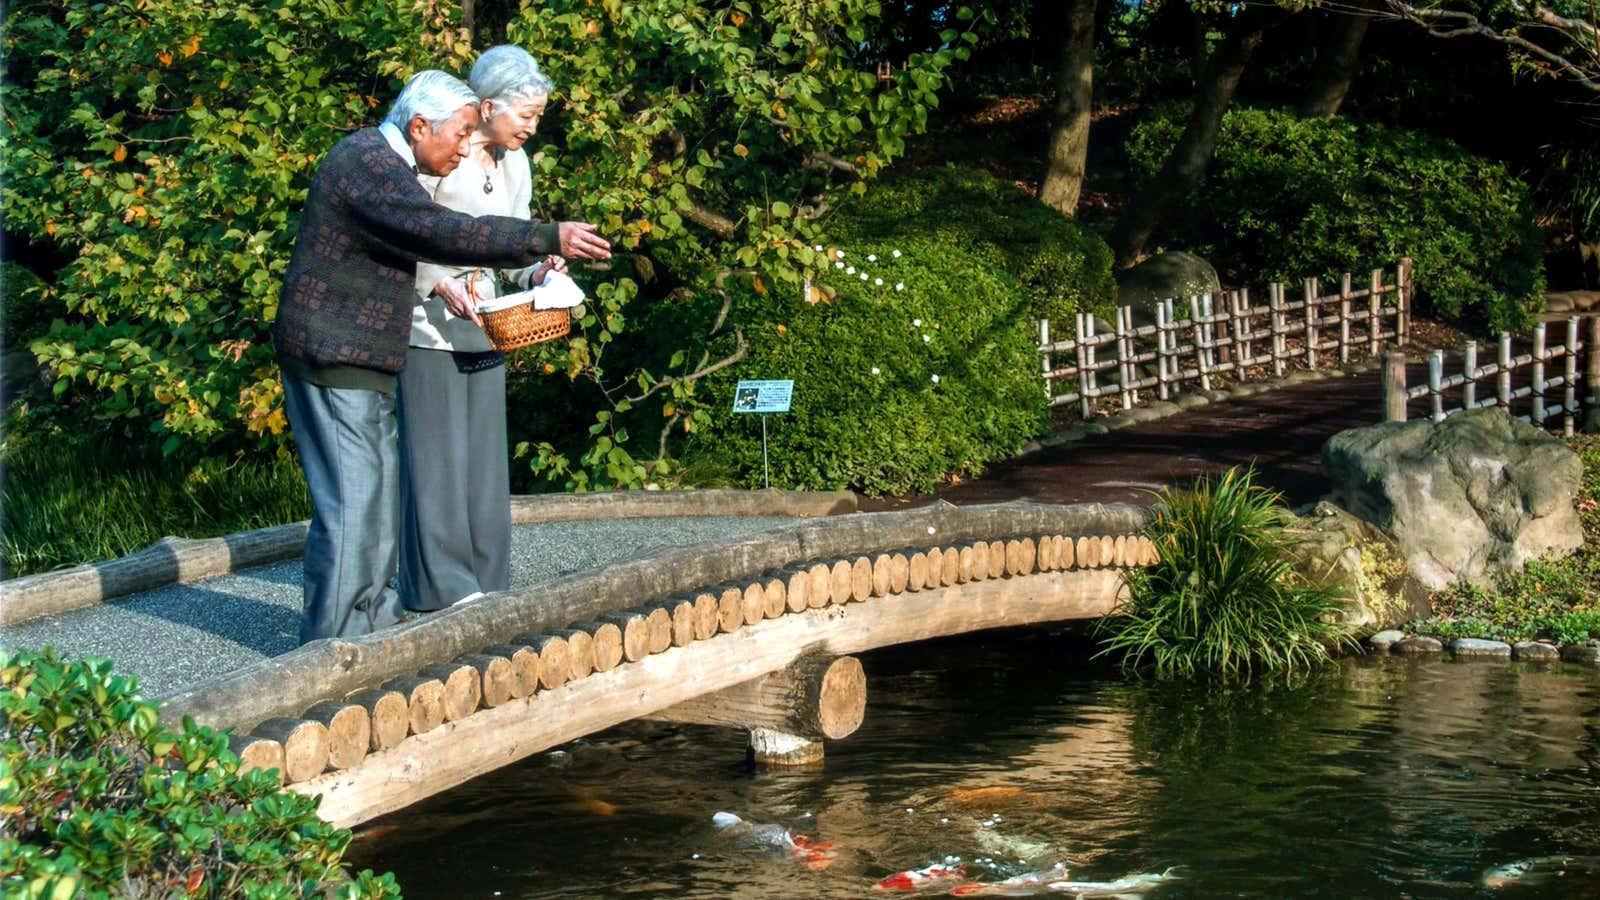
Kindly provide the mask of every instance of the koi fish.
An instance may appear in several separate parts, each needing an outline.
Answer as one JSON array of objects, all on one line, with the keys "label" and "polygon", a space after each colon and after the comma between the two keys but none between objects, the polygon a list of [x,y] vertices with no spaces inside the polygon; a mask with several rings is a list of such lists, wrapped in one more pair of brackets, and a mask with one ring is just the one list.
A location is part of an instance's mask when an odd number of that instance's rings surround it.
[{"label": "koi fish", "polygon": [[873,890],[919,890],[930,887],[941,886],[966,879],[966,868],[962,865],[936,864],[921,869],[898,872],[875,883]]},{"label": "koi fish", "polygon": [[793,833],[783,826],[775,824],[760,824],[747,821],[734,814],[720,811],[713,815],[713,825],[738,847],[761,848],[778,852],[799,861],[809,869],[819,871],[827,869],[837,854],[836,844],[816,841],[802,835]]},{"label": "koi fish", "polygon": [[1145,893],[1164,881],[1176,877],[1174,868],[1161,873],[1145,873],[1127,876],[1113,881],[1077,881],[1070,879],[1066,867],[1059,865],[1049,870],[1025,874],[999,882],[963,884],[952,889],[951,894],[957,896],[1034,896],[1046,894],[1064,894],[1080,898],[1130,897]]},{"label": "koi fish", "polygon": [[1483,874],[1482,883],[1485,888],[1500,889],[1519,884],[1532,885],[1546,884],[1567,875],[1569,871],[1574,869],[1587,872],[1600,872],[1600,856],[1545,856],[1520,860],[1490,869]]}]

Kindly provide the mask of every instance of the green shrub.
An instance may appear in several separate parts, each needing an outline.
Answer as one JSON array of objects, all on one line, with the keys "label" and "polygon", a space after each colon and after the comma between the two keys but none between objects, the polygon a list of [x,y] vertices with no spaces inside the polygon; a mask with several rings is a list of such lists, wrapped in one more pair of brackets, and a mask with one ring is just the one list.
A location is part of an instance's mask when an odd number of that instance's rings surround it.
[{"label": "green shrub", "polygon": [[872,494],[927,491],[949,474],[971,472],[1008,455],[1046,426],[1047,418],[1027,299],[1014,280],[962,246],[914,234],[890,241],[857,240],[831,249],[846,254],[817,284],[833,297],[810,303],[796,296],[735,303],[734,318],[751,345],[746,360],[709,381],[710,409],[683,455],[698,467],[738,473],[744,485],[762,484],[761,426],[757,416],[730,412],[735,383],[740,379],[794,379],[792,412],[768,417],[772,484],[786,488],[856,488]]},{"label": "green shrub", "polygon": [[1097,626],[1107,653],[1119,654],[1127,668],[1152,663],[1160,676],[1188,675],[1203,669],[1230,674],[1313,666],[1330,658],[1330,649],[1349,644],[1334,615],[1342,598],[1338,591],[1307,582],[1293,567],[1288,551],[1292,540],[1285,529],[1291,520],[1277,493],[1253,484],[1254,472],[1234,469],[1217,478],[1202,477],[1187,491],[1163,489],[1148,533],[1160,552],[1160,561],[1154,566],[1131,571],[1126,578],[1131,599]]},{"label": "green shrub", "polygon": [[6,896],[29,898],[180,896],[283,898],[400,896],[394,877],[364,871],[352,878],[340,865],[351,834],[322,822],[316,814],[317,799],[281,791],[277,772],[241,772],[225,736],[187,721],[177,733],[158,722],[156,706],[141,699],[133,678],[114,675],[109,660],[62,662],[48,649],[43,653],[0,651],[0,886]]},{"label": "green shrub", "polygon": [[[1541,249],[1528,188],[1499,163],[1474,156],[1453,142],[1409,131],[1342,119],[1301,119],[1283,110],[1233,109],[1225,117],[1210,176],[1169,230],[1221,268],[1235,270],[1252,283],[1276,280],[1291,282],[1310,277],[1329,279],[1351,271],[1358,281],[1375,266],[1391,270],[1401,257],[1413,258],[1417,310],[1495,330],[1524,328],[1542,308],[1544,288]],[[1133,167],[1147,177],[1157,171],[1183,128],[1184,116],[1170,107],[1137,127],[1127,145]]]},{"label": "green shrub", "polygon": [[1028,292],[1030,316],[1069,324],[1078,311],[1108,312],[1117,294],[1109,248],[1097,234],[1034,199],[1011,184],[981,172],[956,168],[930,168],[885,174],[862,198],[851,202],[827,224],[830,236],[848,245],[858,241],[893,242],[911,234],[974,255],[1010,274]]},{"label": "green shrub", "polygon": [[212,459],[188,463],[176,457],[152,458],[106,442],[87,443],[65,452],[42,441],[8,446],[0,463],[0,539],[4,552],[0,572],[9,577],[121,556],[141,550],[164,536],[209,537],[296,521],[310,516],[311,504],[300,467],[288,454],[232,461]]}]

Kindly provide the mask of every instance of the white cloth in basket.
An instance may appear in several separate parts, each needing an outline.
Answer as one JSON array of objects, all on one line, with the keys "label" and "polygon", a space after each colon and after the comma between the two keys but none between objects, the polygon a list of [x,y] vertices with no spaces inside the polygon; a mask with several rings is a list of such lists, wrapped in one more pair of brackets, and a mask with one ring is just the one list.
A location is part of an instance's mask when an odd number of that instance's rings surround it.
[{"label": "white cloth in basket", "polygon": [[578,306],[586,298],[583,291],[566,273],[548,272],[541,284],[527,290],[498,297],[477,305],[478,313],[495,312],[531,302],[535,310],[568,309]]}]

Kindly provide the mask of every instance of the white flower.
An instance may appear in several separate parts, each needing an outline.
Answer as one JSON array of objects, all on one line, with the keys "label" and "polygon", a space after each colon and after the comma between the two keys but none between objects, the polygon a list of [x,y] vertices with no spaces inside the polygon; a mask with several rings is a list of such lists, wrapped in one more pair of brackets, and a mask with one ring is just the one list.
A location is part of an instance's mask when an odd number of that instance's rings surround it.
[{"label": "white flower", "polygon": [[912,323],[914,327],[921,327],[922,321],[919,317],[918,319],[914,319]]},{"label": "white flower", "polygon": [[849,266],[845,268],[846,274],[855,274],[856,270],[854,266]]},{"label": "white flower", "polygon": [[892,252],[893,257],[898,258],[901,256],[901,251],[895,248]]},{"label": "white flower", "polygon": [[926,343],[931,341],[931,337],[927,334],[923,334],[922,337],[923,341]]},{"label": "white flower", "polygon": [[822,245],[814,245],[814,251],[821,252],[823,249]]},{"label": "white flower", "polygon": [[875,366],[871,368],[871,374],[875,376],[880,375],[880,368]]},{"label": "white flower", "polygon": [[838,258],[844,258],[845,254],[843,250],[835,251]]},{"label": "white flower", "polygon": [[931,376],[932,383],[939,383],[941,379],[937,373]]},{"label": "white flower", "polygon": [[873,281],[876,286],[880,286],[883,284],[883,280],[880,278],[874,278]]},{"label": "white flower", "polygon": [[835,267],[841,269],[846,265],[842,262],[835,262]]},{"label": "white flower", "polygon": [[859,276],[861,280],[866,281],[869,277],[866,272],[861,272]]},{"label": "white flower", "polygon": [[895,289],[898,291],[903,291],[905,287],[903,283],[897,283]]},{"label": "white flower", "polygon": [[868,258],[868,262],[877,261],[877,258],[875,254],[869,254]]},{"label": "white flower", "polygon": [[927,530],[928,530],[928,534],[932,535],[936,533],[936,528],[933,526],[929,526]]}]

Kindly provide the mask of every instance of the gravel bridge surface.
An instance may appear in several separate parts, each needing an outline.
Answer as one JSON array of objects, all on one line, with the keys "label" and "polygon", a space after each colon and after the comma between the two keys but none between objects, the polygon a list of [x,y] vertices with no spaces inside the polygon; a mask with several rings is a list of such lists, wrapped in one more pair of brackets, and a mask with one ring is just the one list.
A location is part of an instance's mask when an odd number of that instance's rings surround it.
[{"label": "gravel bridge surface", "polygon": [[[1262,482],[1281,491],[1292,506],[1314,501],[1328,489],[1317,467],[1321,443],[1342,429],[1375,423],[1380,415],[1380,391],[1376,373],[1300,384],[1245,398],[1216,403],[1065,446],[1047,449],[1001,466],[981,478],[942,488],[933,495],[866,500],[862,511],[902,508],[941,498],[958,504],[997,502],[1025,498],[1046,502],[1150,502],[1150,490],[1237,465],[1255,464]],[[115,659],[120,671],[137,674],[146,696],[161,697],[257,660],[293,650],[301,597],[301,562],[294,560],[135,594],[95,606],[0,629],[0,646],[35,648],[51,645],[67,656],[98,655]],[[795,522],[792,518],[674,517],[543,523],[513,527],[513,587],[527,587],[578,571],[640,557],[656,549],[724,539]]]}]

